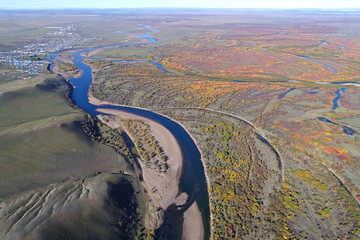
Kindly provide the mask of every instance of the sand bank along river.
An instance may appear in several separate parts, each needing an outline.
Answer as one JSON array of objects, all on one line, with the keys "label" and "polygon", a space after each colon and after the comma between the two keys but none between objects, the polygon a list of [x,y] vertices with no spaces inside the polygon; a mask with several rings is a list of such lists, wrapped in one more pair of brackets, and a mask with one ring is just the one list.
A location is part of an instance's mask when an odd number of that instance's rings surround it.
[{"label": "sand bank along river", "polygon": [[[180,195],[185,193],[188,197],[181,203],[181,207],[176,207],[176,202],[172,203],[172,197],[166,197],[160,196],[162,200],[160,205],[167,207],[164,215],[176,220],[166,224],[174,224],[183,223],[183,238],[188,239],[199,239],[208,238],[210,230],[209,225],[210,219],[208,195],[206,179],[200,153],[196,145],[191,137],[185,129],[177,123],[162,115],[143,109],[117,105],[109,103],[100,103],[92,99],[91,103],[88,96],[90,86],[93,80],[91,72],[91,67],[82,62],[90,52],[101,48],[89,48],[71,52],[74,57],[73,61],[83,74],[78,78],[70,78],[70,81],[74,88],[72,94],[72,98],[75,104],[80,108],[93,116],[101,114],[113,114],[124,117],[125,116],[136,119],[140,118],[153,124],[158,126],[153,129],[161,129],[161,131],[167,130],[173,136],[178,148],[181,153],[182,159],[177,159],[173,165],[180,164],[182,170],[178,182],[178,186],[174,186],[176,195]],[[150,30],[146,34],[138,36],[147,42],[132,43],[103,47],[102,48],[106,48],[127,45],[134,45],[154,43],[158,41],[150,36],[150,34],[157,31],[147,25],[144,29]],[[198,222],[202,221],[198,229],[197,234],[194,231],[192,222]],[[167,72],[158,62],[150,62],[157,66],[161,70]],[[58,52],[48,57],[50,61],[56,58]],[[196,204],[198,199],[202,199],[202,204]],[[147,183],[152,184],[150,176]],[[180,228],[177,226],[166,226],[169,227]]]}]

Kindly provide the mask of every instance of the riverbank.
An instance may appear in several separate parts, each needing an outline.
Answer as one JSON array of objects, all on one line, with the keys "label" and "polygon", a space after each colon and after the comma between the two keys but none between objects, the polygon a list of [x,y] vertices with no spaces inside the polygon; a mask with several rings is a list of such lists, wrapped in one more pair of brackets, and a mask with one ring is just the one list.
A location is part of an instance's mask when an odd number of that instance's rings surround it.
[{"label": "riverbank", "polygon": [[[142,121],[150,126],[151,134],[162,148],[167,158],[168,170],[164,173],[160,173],[149,168],[141,160],[140,162],[143,178],[142,184],[149,198],[149,213],[146,222],[151,227],[159,227],[162,222],[156,222],[156,208],[161,207],[164,211],[172,204],[179,206],[186,202],[187,197],[184,193],[180,195],[179,188],[180,178],[182,173],[183,163],[183,158],[181,149],[176,139],[170,131],[160,124],[154,121],[144,117],[124,111],[111,109],[98,109],[97,111],[113,115],[117,117],[111,119],[106,122],[100,117],[103,122],[112,128],[124,127],[122,126],[121,119],[132,119]],[[204,228],[202,215],[196,202],[194,202],[190,208],[185,211],[184,216],[183,230],[182,234],[184,239],[204,239]],[[101,101],[91,96],[89,98],[89,102],[96,105],[108,104],[107,102]],[[132,137],[128,132],[128,136]]]},{"label": "riverbank", "polygon": [[[60,75],[68,81],[69,81],[70,78],[78,78],[82,76],[83,72],[82,70],[79,70],[75,72],[65,72],[60,69],[60,65],[57,63],[58,64],[54,64],[54,66],[51,71],[55,73],[56,74]],[[64,62],[68,63],[72,63],[73,64],[72,60],[66,60],[68,61],[64,61]],[[61,60],[62,62],[63,60],[63,59]]]},{"label": "riverbank", "polygon": [[202,223],[202,219],[200,210],[198,205],[195,201],[191,206],[191,207],[186,210],[184,214],[183,232],[182,239],[183,240],[203,240],[204,238],[204,227]]},{"label": "riverbank", "polygon": [[[153,215],[154,219],[162,219],[164,215],[171,219],[175,219],[172,223],[166,222],[163,229],[169,229],[169,231],[159,231],[166,236],[169,234],[176,239],[182,235],[182,231],[183,214],[197,199],[201,197],[203,202],[200,206],[202,214],[199,219],[205,218],[205,228],[208,235],[208,222],[209,211],[208,204],[208,195],[205,175],[203,174],[204,170],[200,153],[192,138],[185,129],[184,129],[177,123],[160,114],[148,111],[144,109],[119,106],[115,104],[102,102],[98,104],[93,102],[89,102],[88,94],[94,75],[90,66],[82,62],[81,54],[87,51],[81,50],[73,54],[74,58],[74,64],[84,73],[78,78],[69,78],[74,88],[72,98],[75,104],[84,111],[93,116],[97,116],[101,115],[100,109],[104,109],[108,110],[113,109],[119,110],[123,112],[130,112],[150,119],[155,122],[160,124],[170,131],[178,142],[179,148],[184,157],[181,160],[181,164],[185,163],[178,172],[177,184],[177,195],[180,189],[190,196],[183,207],[176,204],[171,204],[169,208],[165,209],[162,207],[167,205],[171,202],[167,196],[163,201],[163,197],[160,193],[159,189],[147,186],[143,188],[148,191],[149,197],[149,204],[156,203],[151,207],[155,210]],[[154,160],[155,165],[148,162],[142,165],[147,165],[154,170],[154,166],[160,169],[167,168],[167,166],[159,165],[157,159],[149,158]],[[159,178],[154,180],[156,175],[153,175],[145,180],[147,184],[152,181],[156,183],[163,183],[163,179]],[[152,43],[158,41],[149,37],[149,33],[138,37],[148,40]],[[158,198],[150,196],[149,191],[151,194],[158,192]],[[120,46],[124,46],[122,44],[100,48],[106,48]],[[168,72],[155,62],[152,62],[164,71]],[[138,144],[142,145],[141,140],[136,139]],[[148,159],[148,154],[145,153],[144,159]],[[140,181],[144,179],[144,176],[139,176]],[[174,228],[179,228],[179,231],[174,232]],[[131,45],[137,45],[141,43],[135,43]],[[143,151],[140,146],[139,151]],[[53,55],[52,59],[57,58]],[[177,198],[173,196],[172,200]],[[129,142],[134,141],[132,138]],[[138,135],[135,131],[134,135]],[[157,203],[161,200],[161,204]],[[170,173],[170,170],[165,171]],[[157,227],[152,228],[157,230]],[[97,50],[95,48],[90,50]],[[155,170],[154,172],[161,172]]]},{"label": "riverbank", "polygon": [[[150,126],[151,134],[158,142],[167,157],[167,162],[169,169],[164,173],[158,172],[146,166],[143,161],[140,161],[143,175],[143,185],[152,201],[158,205],[165,209],[174,202],[179,191],[179,181],[182,170],[182,157],[181,150],[174,136],[166,128],[159,124],[144,117],[123,111],[111,109],[99,109],[98,111],[103,113],[115,115],[116,117],[108,121],[110,122],[102,121],[110,127],[115,129],[121,127],[126,130],[126,129],[122,124],[120,119],[129,119],[142,121]],[[134,137],[128,131],[127,133],[133,141]]]}]

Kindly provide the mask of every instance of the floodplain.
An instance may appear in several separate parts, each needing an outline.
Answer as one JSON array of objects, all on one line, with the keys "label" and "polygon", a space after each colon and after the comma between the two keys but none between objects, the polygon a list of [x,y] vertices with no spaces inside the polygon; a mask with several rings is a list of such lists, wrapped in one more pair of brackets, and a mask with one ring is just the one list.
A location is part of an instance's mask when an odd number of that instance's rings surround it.
[{"label": "floodplain", "polygon": [[[62,76],[49,73],[45,62],[41,73],[22,72],[15,78],[0,78],[0,174],[1,182],[0,197],[1,211],[6,212],[10,201],[53,184],[59,185],[78,181],[110,184],[109,175],[126,173],[138,195],[134,198],[125,196],[134,206],[143,205],[143,209],[132,209],[131,217],[137,216],[135,224],[122,224],[107,231],[102,228],[97,231],[104,239],[131,230],[129,238],[164,238],[170,236],[181,239],[182,232],[174,236],[161,225],[165,209],[151,209],[146,199],[157,189],[146,189],[139,179],[135,162],[147,159],[165,172],[166,156],[144,152],[154,136],[139,137],[139,132],[126,130],[126,127],[112,129],[94,118],[86,116],[73,106],[66,81],[78,71],[70,56],[80,48],[94,49],[83,55],[85,63],[91,67],[93,81],[89,92],[92,97],[109,103],[142,108],[161,114],[181,124],[193,138],[200,152],[206,176],[208,199],[197,199],[205,229],[205,238],[220,239],[360,239],[360,67],[360,14],[355,11],[289,10],[174,10],[86,10],[60,11],[50,17],[48,12],[23,13],[11,12],[1,13],[0,17],[10,23],[0,28],[0,45],[4,62],[0,67],[0,74],[7,71],[11,77],[17,71],[15,62],[5,62],[8,56],[37,54],[43,57],[61,51],[55,60],[55,71]],[[75,230],[65,224],[60,229],[79,238]],[[0,230],[6,238],[16,231],[9,226]],[[209,202],[211,217],[206,216],[203,200]],[[134,121],[140,129],[147,129],[146,124]],[[102,197],[111,198],[104,186]],[[130,139],[137,136],[136,145],[131,145]],[[0,213],[0,221],[7,219]],[[123,217],[123,212],[113,211]]]}]

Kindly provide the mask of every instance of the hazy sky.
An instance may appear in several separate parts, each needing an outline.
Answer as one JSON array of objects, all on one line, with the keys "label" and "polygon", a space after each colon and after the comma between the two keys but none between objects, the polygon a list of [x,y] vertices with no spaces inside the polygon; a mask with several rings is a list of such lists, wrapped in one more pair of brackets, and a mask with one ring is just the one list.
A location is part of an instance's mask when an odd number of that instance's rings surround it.
[{"label": "hazy sky", "polygon": [[1,0],[0,9],[38,9],[61,8],[124,8],[159,7],[177,7],[210,8],[360,8],[360,0],[55,0],[51,1],[47,0]]}]

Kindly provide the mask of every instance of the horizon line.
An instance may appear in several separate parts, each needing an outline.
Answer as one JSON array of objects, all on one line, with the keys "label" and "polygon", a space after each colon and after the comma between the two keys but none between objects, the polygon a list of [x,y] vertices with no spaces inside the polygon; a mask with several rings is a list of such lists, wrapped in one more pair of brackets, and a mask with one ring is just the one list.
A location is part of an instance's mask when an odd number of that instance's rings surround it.
[{"label": "horizon line", "polygon": [[344,10],[351,10],[355,11],[360,10],[360,6],[355,8],[351,7],[337,8],[339,7],[328,7],[324,8],[316,7],[303,7],[299,8],[295,7],[220,7],[222,8],[214,7],[122,7],[124,8],[119,7],[113,8],[97,7],[93,7],[85,8],[87,7],[77,8],[70,8],[72,7],[66,8],[0,8],[0,11],[7,10],[36,10],[34,11],[41,10],[125,10],[144,9],[182,9],[191,10],[191,9],[195,10],[199,9],[208,10],[335,10],[339,11]]}]

